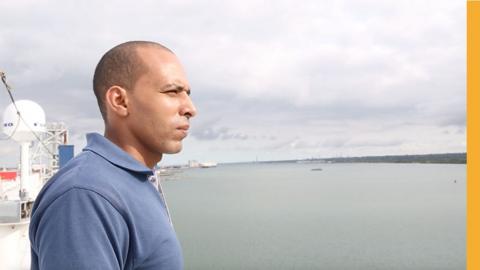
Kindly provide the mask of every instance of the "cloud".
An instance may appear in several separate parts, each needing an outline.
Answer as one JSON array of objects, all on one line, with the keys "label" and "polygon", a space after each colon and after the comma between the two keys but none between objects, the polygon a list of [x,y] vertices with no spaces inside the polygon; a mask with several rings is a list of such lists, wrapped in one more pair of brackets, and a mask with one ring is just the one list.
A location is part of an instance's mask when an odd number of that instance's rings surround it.
[{"label": "cloud", "polygon": [[217,128],[211,127],[206,127],[204,128],[199,128],[195,129],[192,133],[192,136],[199,140],[218,140],[216,139],[227,140],[233,139],[242,140],[246,140],[250,137],[248,135],[241,133],[236,133],[231,131],[230,128],[224,127]]},{"label": "cloud", "polygon": [[[219,150],[209,151],[213,158],[233,160],[250,157],[249,151],[275,151],[274,157],[321,153],[353,153],[357,151],[429,151],[464,150],[464,134],[454,131],[465,127],[465,2],[448,0],[406,1],[354,0],[344,1],[322,1],[306,0],[299,4],[291,0],[269,1],[161,1],[145,0],[122,4],[112,1],[56,1],[52,0],[30,1],[1,1],[0,36],[0,68],[6,72],[17,99],[33,99],[45,108],[48,121],[63,121],[69,126],[78,148],[82,148],[84,132],[103,130],[102,122],[91,88],[94,67],[103,53],[120,42],[137,39],[157,40],[172,48],[183,62],[192,86],[192,97],[200,114],[191,121],[191,137],[184,148],[183,160],[214,147]],[[0,110],[8,105],[6,93],[0,90]],[[417,139],[409,134],[422,134]]]},{"label": "cloud", "polygon": [[371,140],[364,140],[352,141],[347,144],[348,147],[382,147],[399,146],[405,143],[404,141],[400,140],[383,140],[373,139],[375,140],[369,139]]},{"label": "cloud", "polygon": [[322,144],[323,147],[334,148],[339,148],[343,147],[347,144],[348,140],[349,139],[341,138],[333,138],[325,140]]}]

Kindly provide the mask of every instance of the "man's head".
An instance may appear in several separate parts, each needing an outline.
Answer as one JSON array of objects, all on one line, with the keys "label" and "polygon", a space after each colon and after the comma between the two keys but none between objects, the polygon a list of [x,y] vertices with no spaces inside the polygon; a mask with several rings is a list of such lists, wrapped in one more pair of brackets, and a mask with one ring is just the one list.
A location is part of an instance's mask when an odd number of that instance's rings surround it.
[{"label": "man's head", "polygon": [[171,50],[158,43],[147,41],[129,41],[115,46],[103,55],[96,67],[93,80],[93,87],[102,117],[106,122],[105,95],[106,91],[112,86],[119,86],[128,89],[132,89],[139,77],[146,72],[146,67],[144,62],[139,55],[137,51],[138,47],[149,47],[167,51],[173,53]]},{"label": "man's head", "polygon": [[163,153],[178,153],[182,147],[181,142],[186,135],[189,125],[189,119],[196,114],[196,110],[189,96],[190,88],[183,69],[177,57],[167,48],[157,43],[142,41],[133,41],[118,45],[106,53],[99,62],[95,71],[93,84],[95,93],[106,127],[106,136],[119,146],[150,167],[161,159]]}]

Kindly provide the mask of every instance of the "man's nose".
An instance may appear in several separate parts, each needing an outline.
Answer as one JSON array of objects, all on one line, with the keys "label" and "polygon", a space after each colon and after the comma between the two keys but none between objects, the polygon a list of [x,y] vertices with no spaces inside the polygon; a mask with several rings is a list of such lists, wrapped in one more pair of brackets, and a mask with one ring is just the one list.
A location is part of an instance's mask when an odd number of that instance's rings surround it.
[{"label": "man's nose", "polygon": [[184,116],[184,114],[188,118],[194,117],[197,114],[197,110],[191,99],[189,95],[185,95],[180,113],[180,115]]}]

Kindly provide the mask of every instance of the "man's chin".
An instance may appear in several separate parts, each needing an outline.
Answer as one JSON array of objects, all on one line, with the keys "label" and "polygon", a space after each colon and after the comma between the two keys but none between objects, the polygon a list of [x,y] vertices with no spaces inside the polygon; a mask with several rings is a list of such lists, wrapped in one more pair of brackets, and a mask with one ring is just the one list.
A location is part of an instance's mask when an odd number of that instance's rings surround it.
[{"label": "man's chin", "polygon": [[169,147],[169,149],[166,149],[165,154],[175,154],[179,153],[182,149],[182,145],[181,144],[177,145],[179,146]]}]

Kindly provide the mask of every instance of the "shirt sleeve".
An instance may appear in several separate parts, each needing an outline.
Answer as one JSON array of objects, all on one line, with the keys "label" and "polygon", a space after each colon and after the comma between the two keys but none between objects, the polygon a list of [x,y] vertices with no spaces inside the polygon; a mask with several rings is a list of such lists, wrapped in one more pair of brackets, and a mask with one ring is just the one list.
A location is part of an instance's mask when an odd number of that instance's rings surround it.
[{"label": "shirt sleeve", "polygon": [[100,269],[107,270],[124,269],[127,260],[129,241],[128,227],[123,217],[113,206],[109,201],[94,191],[78,188],[74,188],[61,195],[44,212],[38,225],[35,240],[39,270],[81,269],[90,270]]}]

